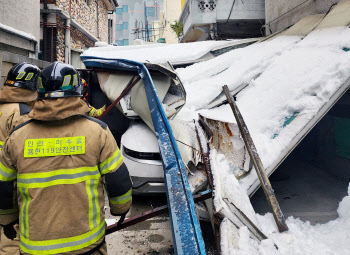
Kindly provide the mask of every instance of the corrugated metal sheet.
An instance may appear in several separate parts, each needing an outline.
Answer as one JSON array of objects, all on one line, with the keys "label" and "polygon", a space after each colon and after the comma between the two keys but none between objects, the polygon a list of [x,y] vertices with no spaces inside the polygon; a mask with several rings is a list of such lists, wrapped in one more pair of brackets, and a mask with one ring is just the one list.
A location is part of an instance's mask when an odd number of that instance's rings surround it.
[{"label": "corrugated metal sheet", "polygon": [[316,14],[318,15],[314,15],[308,16],[302,19],[294,25],[285,31],[280,34],[282,35],[300,36],[304,37],[314,30],[317,25],[321,22],[325,15],[326,14]]},{"label": "corrugated metal sheet", "polygon": [[327,15],[317,27],[316,29],[320,29],[320,30],[333,27],[340,26],[346,26],[350,25],[350,0],[344,0],[337,4]]}]

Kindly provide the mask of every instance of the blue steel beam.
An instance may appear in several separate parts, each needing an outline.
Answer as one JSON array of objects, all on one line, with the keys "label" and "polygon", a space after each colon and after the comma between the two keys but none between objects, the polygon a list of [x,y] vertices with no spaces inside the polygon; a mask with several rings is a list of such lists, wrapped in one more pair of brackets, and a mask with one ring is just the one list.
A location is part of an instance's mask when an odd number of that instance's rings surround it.
[{"label": "blue steel beam", "polygon": [[195,212],[195,208],[192,194],[188,182],[185,168],[171,128],[159,99],[151,77],[146,67],[141,63],[133,61],[121,59],[113,60],[93,57],[83,56],[82,59],[86,67],[93,67],[112,70],[116,70],[137,71],[143,80],[146,94],[152,119],[158,141],[163,164],[167,197],[175,254],[186,254],[193,255],[198,254],[205,255],[205,247],[198,220]]}]

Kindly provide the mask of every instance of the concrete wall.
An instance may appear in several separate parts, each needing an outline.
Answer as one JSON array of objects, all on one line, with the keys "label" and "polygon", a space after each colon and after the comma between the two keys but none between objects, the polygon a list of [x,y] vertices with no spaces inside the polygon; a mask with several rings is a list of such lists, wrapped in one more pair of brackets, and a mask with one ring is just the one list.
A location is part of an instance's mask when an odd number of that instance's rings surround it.
[{"label": "concrete wall", "polygon": [[[11,27],[17,30],[22,31],[35,37],[39,43],[40,37],[40,4],[39,0],[0,0],[0,23],[7,26]],[[34,52],[33,45],[29,44],[27,40],[21,39],[15,36],[11,36],[7,34],[2,33],[0,36],[0,41],[2,44],[12,46],[21,49],[26,49],[31,48]],[[24,53],[19,51],[16,53]]]},{"label": "concrete wall", "polygon": [[[217,0],[216,9],[216,18],[218,21],[225,20],[225,21],[229,18],[234,20],[245,19],[243,20],[256,19],[265,19],[265,0],[251,0],[239,1],[235,1],[232,8],[233,0]],[[232,7],[231,16],[230,11]]]},{"label": "concrete wall", "polygon": [[309,15],[318,14],[327,12],[332,5],[337,3],[342,0],[310,0],[306,2],[304,0],[265,0],[266,20],[266,24],[283,14],[292,9],[300,4],[302,5],[287,14],[272,22],[267,28],[267,35],[273,33],[284,29],[294,24],[302,18]]}]

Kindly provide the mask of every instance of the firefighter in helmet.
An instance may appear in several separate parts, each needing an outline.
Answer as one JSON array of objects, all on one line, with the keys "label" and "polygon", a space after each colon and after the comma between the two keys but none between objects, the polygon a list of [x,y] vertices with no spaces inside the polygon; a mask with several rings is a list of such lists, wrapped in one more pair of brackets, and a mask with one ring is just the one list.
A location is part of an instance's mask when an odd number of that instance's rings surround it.
[{"label": "firefighter in helmet", "polygon": [[[4,183],[16,182],[18,193],[20,248],[21,254],[106,254],[105,232],[104,201],[103,187],[105,187],[109,200],[111,214],[124,217],[131,205],[131,191],[132,185],[128,171],[123,161],[122,155],[110,131],[105,123],[86,115],[87,106],[81,99],[83,87],[78,73],[72,66],[58,62],[54,62],[43,70],[40,76],[38,86],[38,99],[28,116],[29,120],[14,128],[10,133],[4,145],[0,158],[0,180]],[[3,207],[10,204],[12,198],[5,194],[11,190],[10,185],[7,191],[0,193],[0,202]]]},{"label": "firefighter in helmet", "polygon": [[[25,121],[26,115],[30,112],[34,102],[37,97],[37,83],[40,72],[40,69],[35,65],[28,63],[20,63],[11,68],[8,74],[3,87],[0,91],[0,152],[5,140],[11,130],[22,121]],[[1,230],[0,245],[0,254],[7,255],[12,255],[19,254],[19,238],[15,238],[16,234],[12,227],[9,232],[7,226]],[[1,217],[0,224],[5,225],[9,224],[17,229],[19,227],[15,223],[18,216],[18,206],[10,207],[6,208],[0,207],[0,213]],[[14,188],[11,194],[14,201],[11,205],[16,204],[16,193]],[[13,183],[9,184],[13,187]],[[6,237],[6,235],[10,237],[10,239]],[[0,191],[2,188],[0,184]]]}]

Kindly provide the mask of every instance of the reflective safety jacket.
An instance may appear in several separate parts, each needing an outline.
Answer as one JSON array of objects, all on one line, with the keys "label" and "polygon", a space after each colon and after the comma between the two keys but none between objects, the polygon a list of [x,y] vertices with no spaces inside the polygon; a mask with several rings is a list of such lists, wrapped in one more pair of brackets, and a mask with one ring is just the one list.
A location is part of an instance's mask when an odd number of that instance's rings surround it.
[{"label": "reflective safety jacket", "polygon": [[[0,93],[0,151],[1,151],[5,140],[10,132],[15,126],[29,118],[23,117],[31,111],[31,109],[26,103],[31,104],[33,100],[35,100],[37,96],[37,92],[15,87],[4,86]],[[0,206],[0,216],[1,214],[0,223],[2,225],[6,225],[12,222],[18,218],[18,209],[17,205],[14,205],[14,208],[4,209]],[[16,195],[12,192],[8,195],[13,195],[14,202],[16,200]],[[14,183],[7,183],[5,188],[9,185],[13,187]],[[0,184],[0,189],[2,192],[3,189]]]},{"label": "reflective safety jacket", "polygon": [[[119,215],[127,211],[131,204],[131,182],[127,168],[123,162],[123,158],[111,133],[105,123],[85,115],[87,111],[87,105],[79,98],[72,97],[66,98],[38,100],[29,116],[30,120],[23,123],[12,130],[4,145],[3,150],[0,154],[0,180],[4,182],[17,180],[17,187],[19,211],[20,243],[20,249],[23,254],[81,254],[91,250],[102,242],[105,234],[104,201],[103,187],[106,188],[112,215]],[[10,203],[9,197],[0,197],[0,203]]]}]

